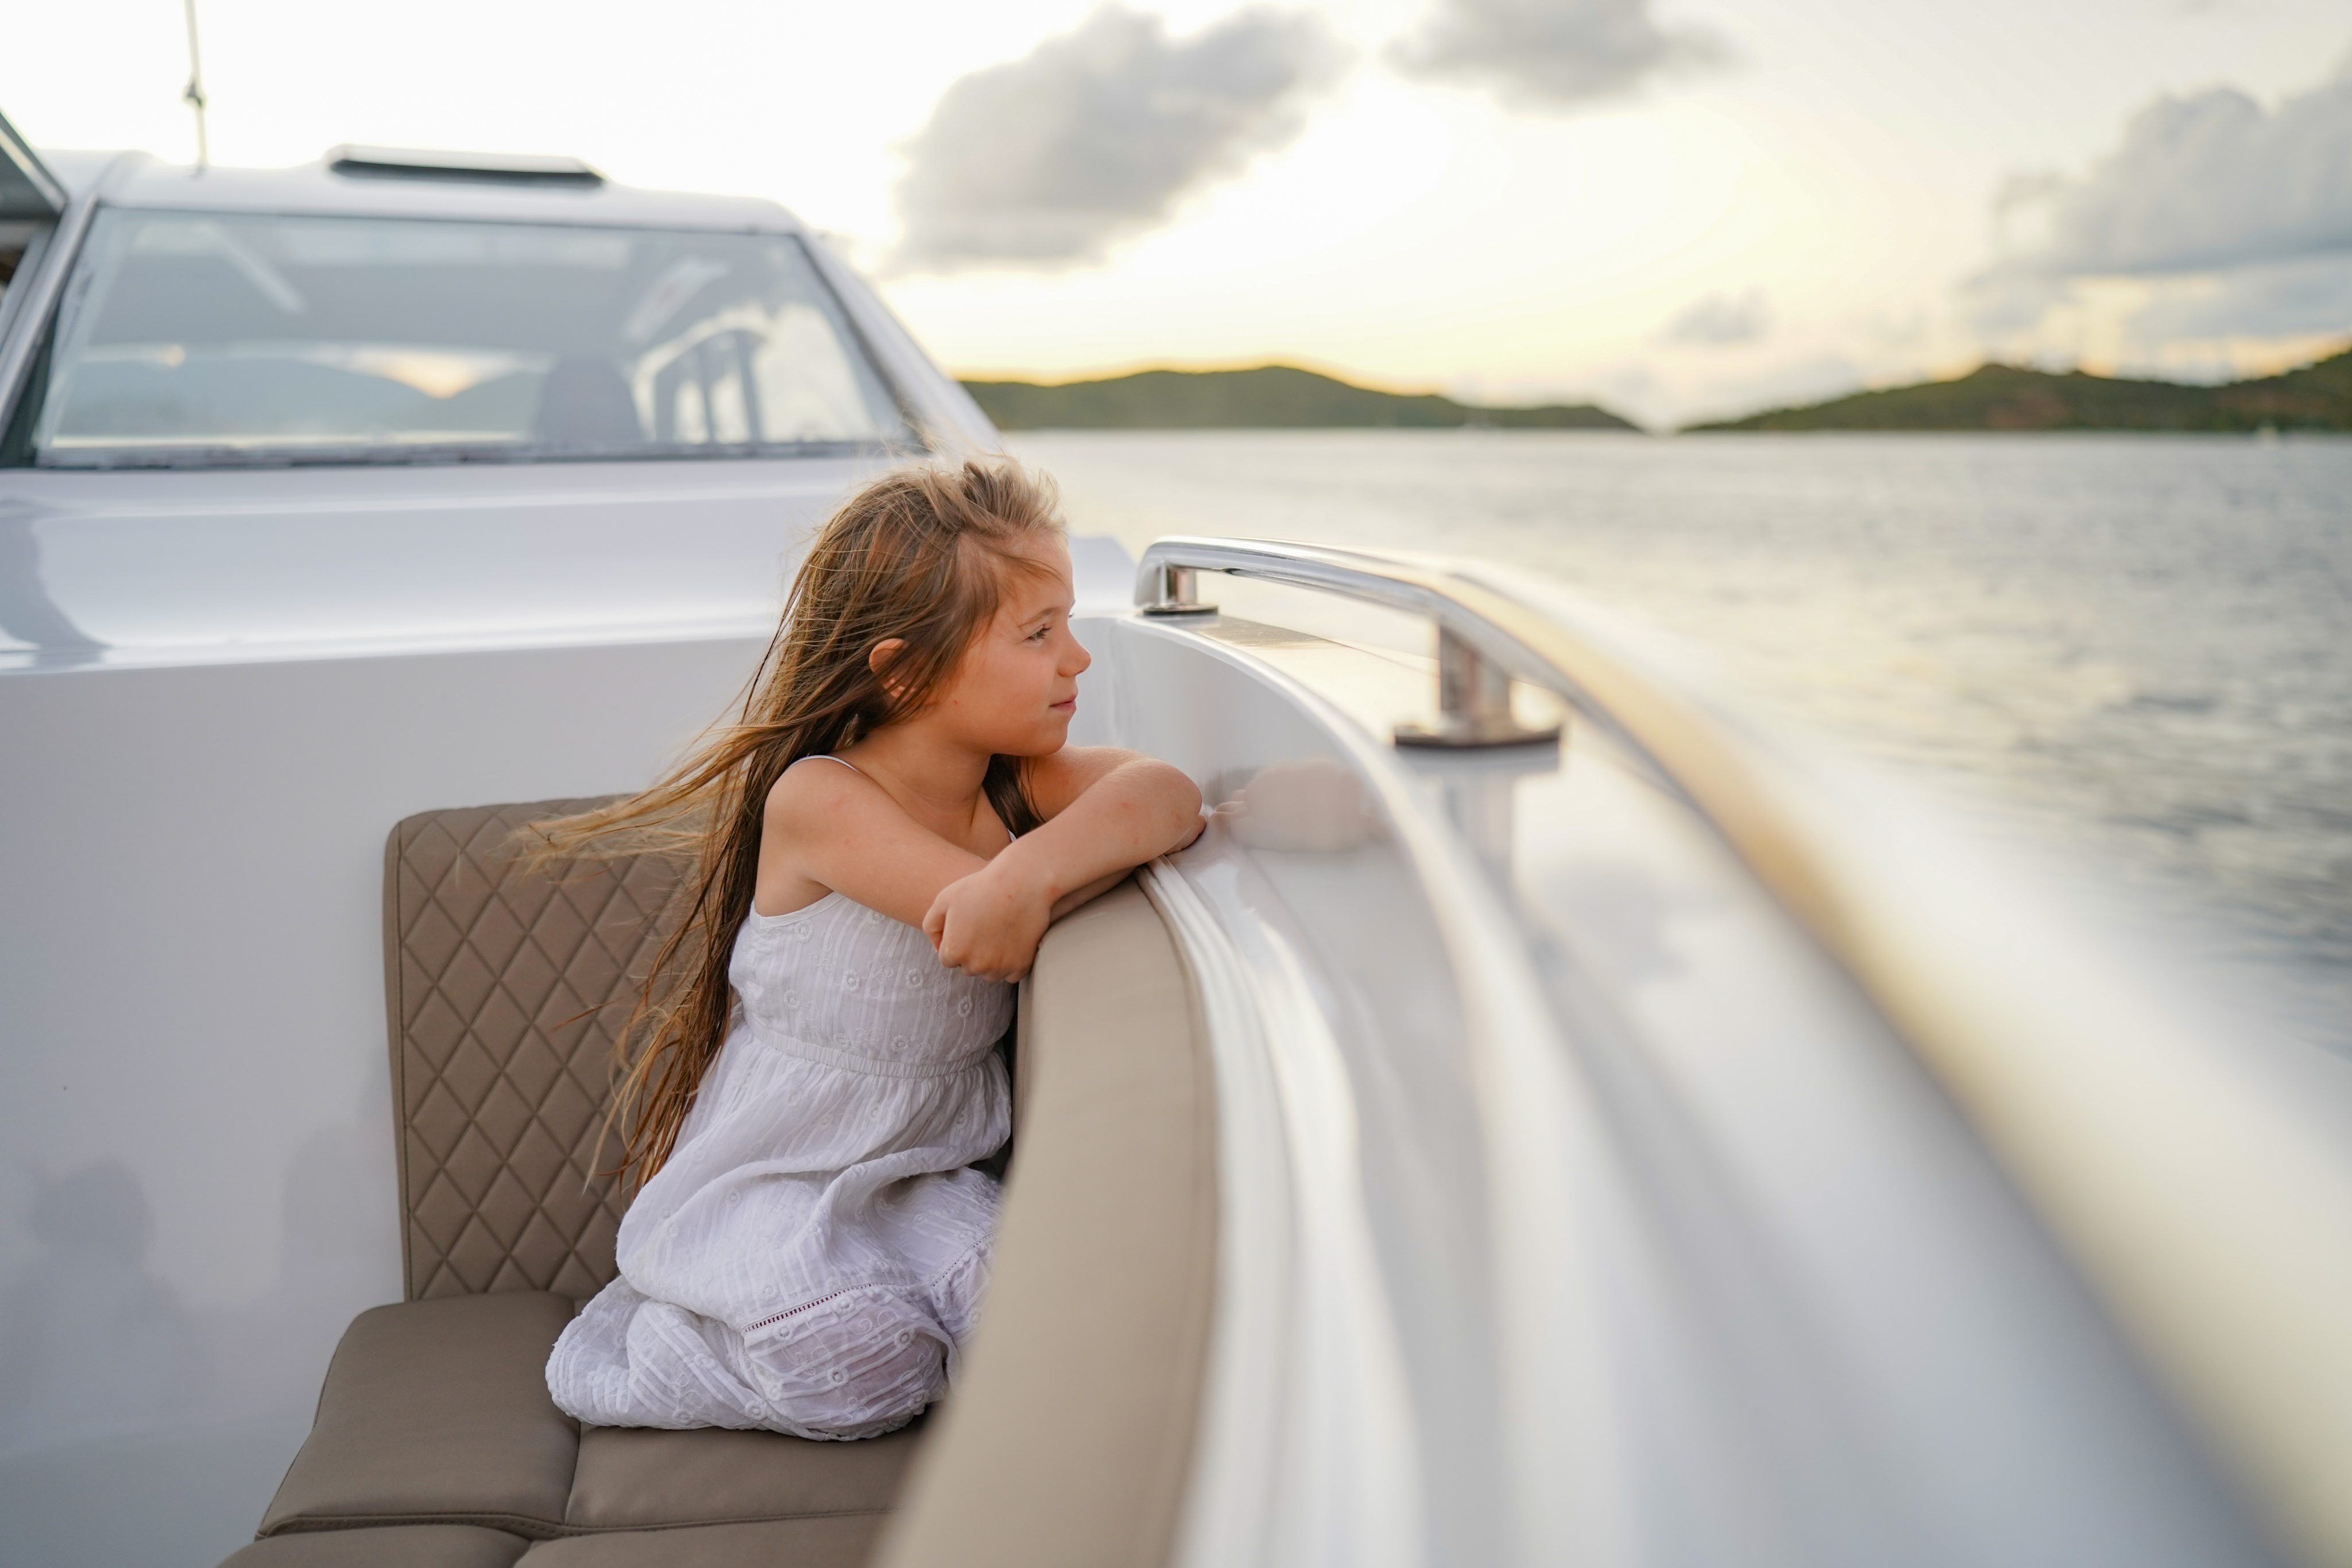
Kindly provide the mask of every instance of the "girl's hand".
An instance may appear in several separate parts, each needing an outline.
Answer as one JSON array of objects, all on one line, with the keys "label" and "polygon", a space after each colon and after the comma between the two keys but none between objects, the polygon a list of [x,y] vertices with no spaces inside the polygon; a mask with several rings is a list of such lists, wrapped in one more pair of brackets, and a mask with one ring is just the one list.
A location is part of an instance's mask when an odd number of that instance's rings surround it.
[{"label": "girl's hand", "polygon": [[1023,873],[1018,857],[1001,856],[980,870],[950,883],[939,893],[921,924],[945,966],[976,977],[999,981],[1016,981],[1028,971],[1053,911],[1046,889]]}]

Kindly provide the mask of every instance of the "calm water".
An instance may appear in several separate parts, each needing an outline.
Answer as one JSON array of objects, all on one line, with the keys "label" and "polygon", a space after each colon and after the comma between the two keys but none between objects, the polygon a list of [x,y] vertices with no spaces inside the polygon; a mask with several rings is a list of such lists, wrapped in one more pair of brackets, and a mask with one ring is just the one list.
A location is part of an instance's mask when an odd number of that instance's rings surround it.
[{"label": "calm water", "polygon": [[1015,438],[1016,450],[1062,480],[1076,528],[1116,534],[1134,549],[1166,531],[1221,533],[1406,546],[1525,563],[1711,648],[1732,681],[1853,747],[1958,786],[2005,830],[2031,841],[2063,841],[2157,904],[2203,910],[2202,943],[2224,962],[2250,965],[2305,1030],[2352,1050],[2352,441],[2140,437],[1635,437],[1528,433],[1318,432],[1315,433],[1036,433]]}]

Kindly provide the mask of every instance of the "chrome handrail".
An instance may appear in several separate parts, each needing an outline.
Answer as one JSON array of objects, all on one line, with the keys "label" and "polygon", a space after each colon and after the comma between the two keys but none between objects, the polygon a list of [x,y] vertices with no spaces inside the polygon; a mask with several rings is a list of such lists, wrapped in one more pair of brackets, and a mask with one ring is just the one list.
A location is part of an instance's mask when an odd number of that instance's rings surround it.
[{"label": "chrome handrail", "polygon": [[1174,536],[1147,549],[1137,574],[1139,609],[1194,614],[1197,573],[1218,572],[1319,590],[1423,615],[1477,657],[1553,691],[1620,738],[1696,810],[1813,936],[1964,1111],[2126,1328],[2212,1437],[2302,1558],[2352,1565],[2352,1498],[2341,1468],[2352,1456],[2352,1336],[2341,1325],[2352,1295],[2352,1161],[2256,1088],[2243,1064],[2113,981],[2074,995],[2049,984],[2050,958],[2003,938],[2001,908],[1943,911],[1874,858],[1874,846],[1783,758],[1742,737],[1684,693],[1465,569],[1439,561],[1288,543]]},{"label": "chrome handrail", "polygon": [[1450,641],[1495,668],[1549,690],[1609,735],[1662,782],[1691,801],[1781,900],[1833,947],[1839,947],[1838,913],[1789,824],[1765,807],[1765,791],[1717,727],[1653,681],[1584,640],[1569,635],[1555,622],[1438,559],[1286,542],[1170,535],[1148,547],[1139,563],[1135,592],[1139,610],[1147,614],[1208,613],[1214,607],[1192,601],[1198,572],[1209,571],[1317,590],[1427,617],[1437,626],[1442,652]]},{"label": "chrome handrail", "polygon": [[1474,748],[1551,744],[1559,737],[1559,726],[1521,724],[1513,714],[1509,687],[1513,673],[1557,689],[1561,674],[1493,620],[1468,611],[1456,594],[1392,560],[1337,549],[1263,541],[1240,542],[1180,536],[1162,539],[1150,546],[1139,566],[1135,602],[1142,614],[1163,617],[1214,613],[1216,607],[1197,599],[1199,573],[1206,570],[1324,591],[1424,616],[1435,624],[1438,639],[1438,723],[1433,727],[1402,726],[1393,734],[1400,746]]}]

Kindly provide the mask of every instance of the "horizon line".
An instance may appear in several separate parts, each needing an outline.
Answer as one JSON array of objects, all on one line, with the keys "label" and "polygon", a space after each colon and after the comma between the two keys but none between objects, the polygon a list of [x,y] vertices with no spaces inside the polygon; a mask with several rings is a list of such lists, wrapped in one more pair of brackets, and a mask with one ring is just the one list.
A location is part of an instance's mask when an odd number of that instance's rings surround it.
[{"label": "horizon line", "polygon": [[1029,371],[951,370],[948,373],[960,382],[973,382],[1063,387],[1114,381],[1148,373],[1216,374],[1270,369],[1297,370],[1325,377],[1359,389],[1398,397],[1434,396],[1468,407],[1605,406],[1591,393],[1559,394],[1563,400],[1572,398],[1580,402],[1497,403],[1464,402],[1457,394],[1436,386],[1402,387],[1307,356],[1296,357],[1194,361],[1160,359],[1127,361],[1112,367],[1064,375]]}]

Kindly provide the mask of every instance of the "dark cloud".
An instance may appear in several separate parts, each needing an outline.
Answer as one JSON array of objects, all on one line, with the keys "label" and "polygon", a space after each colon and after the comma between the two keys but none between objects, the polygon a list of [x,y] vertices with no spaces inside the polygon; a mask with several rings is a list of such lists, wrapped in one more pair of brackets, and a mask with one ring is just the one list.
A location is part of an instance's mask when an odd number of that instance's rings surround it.
[{"label": "dark cloud", "polygon": [[1664,328],[1658,340],[1664,343],[1686,346],[1724,347],[1755,342],[1768,334],[1772,320],[1769,299],[1760,289],[1752,288],[1739,296],[1712,295],[1689,307]]},{"label": "dark cloud", "polygon": [[1494,88],[1507,102],[1541,109],[1569,110],[1632,91],[1655,74],[1674,68],[1718,63],[1730,57],[1728,49],[1715,35],[1696,29],[1663,27],[1653,16],[1649,0],[1439,0],[1436,12],[1419,32],[1394,47],[1391,58],[1408,75]]},{"label": "dark cloud", "polygon": [[1182,197],[1241,169],[1253,156],[1289,141],[1300,127],[1304,99],[1331,75],[1340,51],[1320,22],[1299,14],[1250,7],[1188,38],[1171,39],[1160,18],[1112,4],[1018,60],[972,72],[951,84],[906,152],[908,162],[896,193],[904,232],[891,264],[896,270],[942,272],[989,267],[1052,268],[1099,259],[1112,244],[1161,225]]},{"label": "dark cloud", "polygon": [[2230,88],[2154,101],[2130,120],[2119,147],[2078,181],[2042,175],[2012,179],[1996,203],[1996,216],[2013,254],[1969,285],[1969,302],[1979,326],[1994,332],[2030,327],[2084,278],[2129,277],[2165,285],[2168,298],[2135,319],[2137,334],[2258,335],[2352,328],[2340,279],[2352,273],[2352,69],[2340,69],[2331,80],[2270,109]]}]

